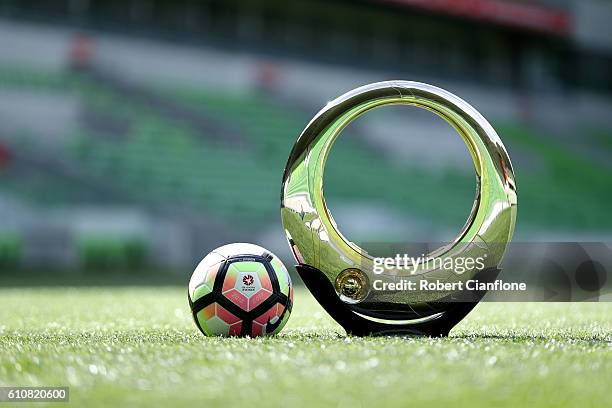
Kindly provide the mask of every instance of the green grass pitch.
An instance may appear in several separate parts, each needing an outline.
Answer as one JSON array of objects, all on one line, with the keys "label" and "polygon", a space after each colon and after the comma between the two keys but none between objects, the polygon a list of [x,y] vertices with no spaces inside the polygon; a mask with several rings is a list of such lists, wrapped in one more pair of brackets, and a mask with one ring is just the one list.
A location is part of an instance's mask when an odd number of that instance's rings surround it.
[{"label": "green grass pitch", "polygon": [[70,385],[72,406],[147,406],[198,407],[261,406],[309,407],[432,406],[464,407],[487,406],[600,407],[609,403],[612,374],[612,303],[553,304],[483,303],[444,339],[416,338],[348,338],[305,290],[296,290],[294,313],[286,327],[277,338],[244,339],[206,338],[197,331],[188,309],[185,289],[173,287],[145,288],[104,288],[0,289],[0,385]]}]

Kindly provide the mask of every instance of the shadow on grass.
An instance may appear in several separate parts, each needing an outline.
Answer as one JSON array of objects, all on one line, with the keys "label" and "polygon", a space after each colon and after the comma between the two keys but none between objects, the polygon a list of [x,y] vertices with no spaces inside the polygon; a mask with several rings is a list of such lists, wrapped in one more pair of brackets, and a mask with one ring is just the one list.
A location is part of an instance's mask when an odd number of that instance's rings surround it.
[{"label": "shadow on grass", "polygon": [[496,342],[500,344],[514,344],[523,346],[529,343],[536,345],[543,345],[554,341],[565,346],[604,346],[610,343],[610,335],[594,335],[571,333],[561,333],[549,336],[538,334],[534,335],[514,334],[498,335],[482,334],[464,335],[436,338],[408,336],[377,336],[361,337],[347,336],[339,329],[330,328],[321,330],[311,329],[302,330],[290,329],[276,336],[259,338],[230,337],[215,336],[207,337],[202,335],[195,329],[181,327],[171,331],[159,328],[137,329],[122,329],[103,331],[91,328],[79,329],[67,329],[60,333],[53,332],[46,329],[24,331],[20,330],[7,330],[3,334],[0,344],[4,343],[19,342],[20,344],[33,343],[44,341],[53,343],[62,342],[75,343],[73,342],[99,343],[112,339],[126,342],[149,343],[206,343],[213,344],[219,342],[254,342],[279,343],[296,342],[317,345],[329,342],[353,344],[377,343],[414,345],[430,344],[449,345],[459,342],[463,343],[467,340],[471,343],[487,343]]},{"label": "shadow on grass", "polygon": [[377,340],[392,339],[400,341],[404,340],[407,342],[423,341],[430,342],[446,342],[450,343],[460,341],[487,342],[496,341],[502,343],[513,343],[522,344],[526,342],[543,343],[547,343],[553,340],[573,343],[571,342],[606,345],[612,341],[612,333],[577,333],[573,331],[560,329],[555,332],[548,335],[540,333],[529,334],[525,333],[506,333],[494,334],[488,333],[452,334],[447,337],[435,337],[404,335],[384,336],[368,336],[362,337],[346,335],[342,329],[329,328],[323,332],[317,332],[316,329],[300,331],[295,329],[287,331],[282,337],[287,338],[298,338],[304,340],[318,341],[323,340],[334,340],[332,339],[344,340],[348,339],[356,341],[365,340]]},{"label": "shadow on grass", "polygon": [[497,334],[485,333],[463,334],[449,336],[448,339],[453,340],[457,339],[461,340],[486,341],[496,340],[501,342],[522,343],[529,341],[540,343],[546,343],[552,340],[561,340],[565,342],[586,342],[592,344],[606,344],[612,341],[612,333],[602,334],[577,333],[569,330],[564,330],[560,329],[553,334],[548,335],[542,334],[510,333]]}]

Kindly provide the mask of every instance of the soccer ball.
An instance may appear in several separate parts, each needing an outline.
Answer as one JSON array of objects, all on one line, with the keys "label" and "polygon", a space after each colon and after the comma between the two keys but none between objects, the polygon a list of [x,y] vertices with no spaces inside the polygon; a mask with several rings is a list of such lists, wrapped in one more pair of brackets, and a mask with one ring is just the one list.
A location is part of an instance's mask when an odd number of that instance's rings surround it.
[{"label": "soccer ball", "polygon": [[277,334],[285,324],[291,312],[293,300],[293,287],[287,270],[278,257],[260,246],[243,243],[235,243],[223,246],[214,250],[205,257],[196,268],[190,280],[188,292],[189,302],[196,325],[207,336],[256,336]]}]

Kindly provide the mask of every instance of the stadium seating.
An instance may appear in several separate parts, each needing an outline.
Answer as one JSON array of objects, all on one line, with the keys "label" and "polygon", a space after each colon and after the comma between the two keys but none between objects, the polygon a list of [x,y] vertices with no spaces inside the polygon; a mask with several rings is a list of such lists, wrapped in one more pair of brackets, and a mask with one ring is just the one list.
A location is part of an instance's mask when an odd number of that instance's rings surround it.
[{"label": "stadium seating", "polygon": [[[245,143],[238,143],[221,133],[203,136],[190,124],[157,110],[154,104],[147,104],[82,74],[36,72],[31,70],[1,68],[0,87],[72,93],[81,100],[84,112],[104,118],[103,122],[122,124],[99,129],[84,122],[54,154],[60,154],[61,163],[76,167],[93,182],[111,186],[119,193],[116,198],[170,208],[182,208],[203,212],[237,225],[254,226],[276,221],[278,216],[280,179],[290,148],[310,116],[263,93],[232,95],[205,89],[156,88],[156,94],[181,106],[227,125],[228,131],[238,131]],[[435,172],[383,160],[362,141],[349,136],[342,139],[342,148],[332,151],[326,172],[327,200],[377,200],[419,217],[435,215],[437,222],[451,224],[465,218],[466,209],[448,205],[448,201],[469,203],[473,198],[473,176],[458,174],[452,170]],[[601,164],[587,161],[559,146],[552,148],[535,130],[514,124],[498,124],[498,129],[510,147],[516,146],[539,159],[541,166],[526,177],[519,166],[517,173],[521,199],[520,217],[527,227],[579,228],[596,229],[604,224],[611,226],[605,206],[612,196],[606,171],[601,171]],[[38,203],[53,205],[102,200],[104,195],[92,193],[85,183],[68,182],[56,176],[16,178],[11,171],[0,172],[0,187]],[[34,137],[12,138],[17,150],[45,152]],[[555,194],[543,197],[539,194],[541,183],[546,183]],[[431,200],[431,185],[449,199]],[[362,183],[357,189],[353,181],[356,177]],[[591,184],[582,183],[587,177]]]}]

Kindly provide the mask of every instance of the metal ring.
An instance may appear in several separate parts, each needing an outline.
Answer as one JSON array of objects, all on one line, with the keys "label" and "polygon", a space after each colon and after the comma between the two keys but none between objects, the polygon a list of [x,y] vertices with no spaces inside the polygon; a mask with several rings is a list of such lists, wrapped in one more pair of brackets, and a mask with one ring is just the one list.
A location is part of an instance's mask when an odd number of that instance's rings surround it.
[{"label": "metal ring", "polygon": [[[391,281],[399,277],[436,276],[444,279],[465,280],[478,271],[472,271],[451,277],[433,269],[427,262],[415,266],[415,270],[408,276],[403,269],[386,270],[383,275],[373,274],[373,258],[365,251],[342,235],[325,203],[323,191],[323,178],[326,160],[335,140],[348,124],[371,109],[387,105],[409,105],[427,109],[447,121],[462,137],[472,157],[478,182],[474,205],[466,223],[453,242],[438,249],[431,256],[457,257],[487,251],[486,267],[498,267],[515,226],[517,197],[514,175],[510,159],[500,138],[485,118],[466,102],[449,92],[427,84],[407,81],[387,81],[367,85],[349,92],[328,103],[309,123],[296,141],[288,160],[282,182],[281,205],[281,216],[286,235],[297,261],[320,270],[333,284],[343,271],[350,268],[361,269],[370,279],[379,278]],[[445,294],[423,293],[413,294],[370,291],[364,300],[388,304],[430,302],[438,300]],[[342,299],[347,303],[353,303],[348,299]]]}]

